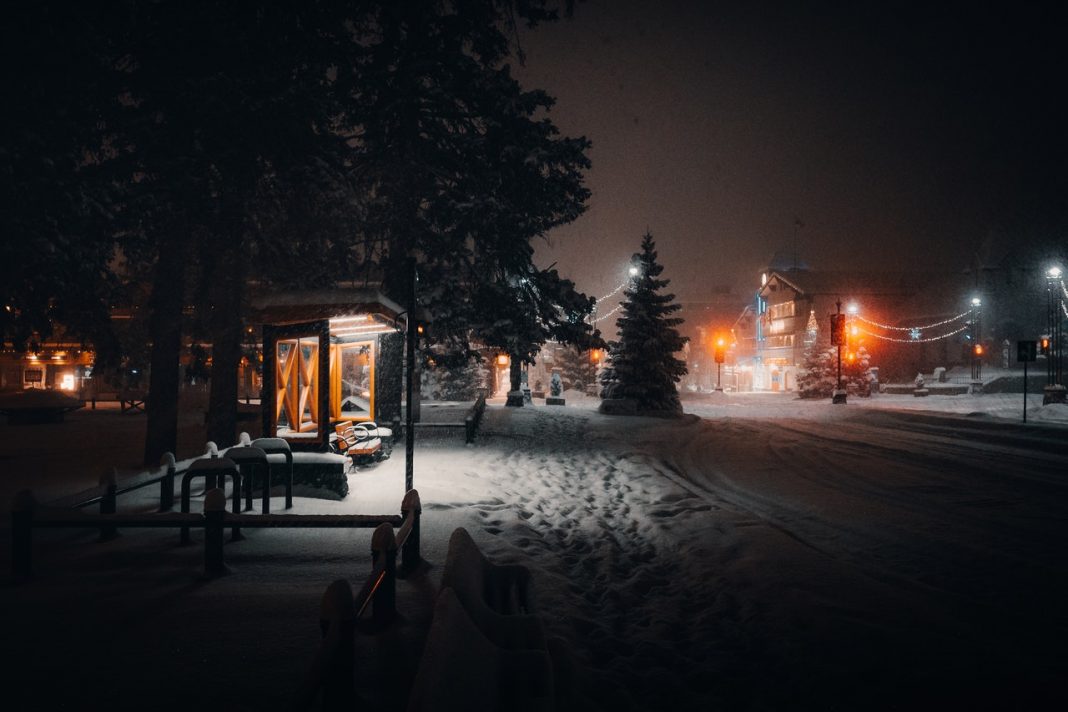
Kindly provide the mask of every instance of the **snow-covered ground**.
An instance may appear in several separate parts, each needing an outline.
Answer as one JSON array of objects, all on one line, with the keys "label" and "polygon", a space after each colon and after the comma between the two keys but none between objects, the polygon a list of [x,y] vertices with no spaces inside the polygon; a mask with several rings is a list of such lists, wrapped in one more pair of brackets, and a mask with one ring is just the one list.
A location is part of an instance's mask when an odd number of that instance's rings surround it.
[{"label": "snow-covered ground", "polygon": [[[596,400],[566,392],[567,406],[512,409],[491,402],[477,444],[466,448],[458,431],[430,430],[417,446],[414,481],[424,501],[423,542],[432,567],[424,581],[400,584],[402,615],[418,624],[434,592],[450,531],[464,525],[490,557],[531,567],[548,632],[568,640],[582,669],[584,703],[595,709],[666,709],[683,702],[711,709],[1046,709],[1065,696],[1068,574],[1063,548],[1068,532],[1068,407],[1030,402],[1027,425],[1020,424],[1023,396],[880,396],[834,405],[777,394],[723,394],[684,402],[688,415],[679,419],[610,417],[596,413]],[[227,695],[228,709],[283,708],[317,644],[318,599],[331,579],[346,578],[357,588],[368,566],[369,532],[258,530],[226,548],[232,575],[210,582],[199,581],[201,547],[177,547],[174,534],[137,529],[106,545],[81,532],[43,533],[34,581],[2,589],[10,649],[23,650],[4,684],[34,687],[42,708],[96,696],[91,687],[121,708],[225,707],[208,701]],[[342,502],[298,498],[297,512],[395,512],[403,492],[403,446],[390,460],[350,476],[351,495]],[[0,426],[7,466],[22,459],[5,454],[16,428]],[[58,669],[71,688],[57,687]]]}]

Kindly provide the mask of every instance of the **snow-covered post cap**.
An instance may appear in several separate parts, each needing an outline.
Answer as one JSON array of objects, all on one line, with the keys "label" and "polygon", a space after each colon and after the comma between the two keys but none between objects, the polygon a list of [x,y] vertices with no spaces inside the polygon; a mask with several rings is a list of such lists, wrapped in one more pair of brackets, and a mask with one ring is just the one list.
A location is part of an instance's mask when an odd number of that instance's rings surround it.
[{"label": "snow-covered post cap", "polygon": [[170,468],[174,467],[176,464],[176,460],[174,454],[170,452],[165,452],[161,457],[160,465],[163,467]]},{"label": "snow-covered post cap", "polygon": [[205,456],[208,456],[212,458],[217,458],[219,453],[218,452],[218,448],[215,442],[211,441],[207,441],[205,448]]},{"label": "snow-covered post cap", "polygon": [[239,446],[246,447],[251,445],[251,438],[248,433],[243,431],[239,434],[238,444]]}]

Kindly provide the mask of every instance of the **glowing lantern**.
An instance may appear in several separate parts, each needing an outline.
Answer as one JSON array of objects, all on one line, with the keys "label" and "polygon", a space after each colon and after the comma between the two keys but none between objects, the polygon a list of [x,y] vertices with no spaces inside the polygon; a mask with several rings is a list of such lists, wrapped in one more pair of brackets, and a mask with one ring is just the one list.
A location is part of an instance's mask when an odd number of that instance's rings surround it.
[{"label": "glowing lantern", "polygon": [[592,363],[596,364],[600,362],[602,357],[602,353],[600,349],[592,349],[590,353],[590,359]]},{"label": "glowing lantern", "polygon": [[497,365],[501,367],[507,367],[510,362],[510,356],[506,353],[499,353],[496,359]]},{"label": "glowing lantern", "polygon": [[981,356],[983,353],[983,349],[982,345],[978,344],[976,344],[974,348],[974,354],[977,356]]}]

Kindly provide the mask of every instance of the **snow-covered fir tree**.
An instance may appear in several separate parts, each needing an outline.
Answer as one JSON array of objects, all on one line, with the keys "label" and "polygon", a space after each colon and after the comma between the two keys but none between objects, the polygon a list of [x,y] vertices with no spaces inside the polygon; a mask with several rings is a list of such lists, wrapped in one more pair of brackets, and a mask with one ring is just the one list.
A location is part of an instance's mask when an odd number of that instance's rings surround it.
[{"label": "snow-covered fir tree", "polygon": [[842,373],[843,386],[849,394],[867,397],[871,395],[870,357],[865,347],[859,346],[851,356],[843,354]]},{"label": "snow-covered fir tree", "polygon": [[565,388],[584,391],[586,387],[595,383],[596,379],[596,365],[590,360],[590,351],[571,347],[558,351],[558,364],[561,369],[561,376]]},{"label": "snow-covered fir tree", "polygon": [[641,250],[632,257],[632,264],[638,271],[624,292],[624,300],[621,305],[622,316],[616,322],[620,339],[608,345],[612,362],[610,382],[605,385],[612,398],[631,399],[639,412],[673,414],[682,413],[676,384],[687,371],[686,364],[674,355],[683,349],[686,339],[675,329],[683,320],[671,315],[681,307],[674,303],[674,295],[660,292],[670,281],[658,278],[664,268],[658,263],[653,236],[648,232],[643,236]]},{"label": "snow-covered fir tree", "polygon": [[837,368],[835,347],[821,341],[816,340],[807,346],[804,352],[802,363],[798,369],[797,382],[799,396],[803,399],[830,398],[837,384]]},{"label": "snow-covered fir tree", "polygon": [[436,364],[430,365],[422,371],[424,384],[423,395],[433,400],[452,401],[467,401],[477,399],[480,390],[485,388],[489,370],[483,360],[466,360],[460,363]]}]

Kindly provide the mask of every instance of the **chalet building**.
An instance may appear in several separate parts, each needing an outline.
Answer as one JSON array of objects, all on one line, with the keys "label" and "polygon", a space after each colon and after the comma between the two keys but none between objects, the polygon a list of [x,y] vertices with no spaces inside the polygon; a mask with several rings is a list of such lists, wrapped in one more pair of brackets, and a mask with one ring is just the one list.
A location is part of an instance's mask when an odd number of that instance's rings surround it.
[{"label": "chalet building", "polygon": [[[798,373],[806,348],[818,341],[829,342],[830,315],[839,309],[847,315],[850,349],[866,348],[876,368],[883,359],[893,362],[903,373],[921,363],[951,366],[967,359],[968,340],[976,335],[974,330],[962,328],[970,292],[965,274],[885,273],[839,272],[802,269],[765,271],[752,303],[739,317],[735,327],[742,335],[735,348],[741,382],[758,391],[796,391]],[[949,319],[957,320],[951,325],[962,329],[954,338],[926,341],[927,334],[897,332],[906,324],[932,324]]]}]

